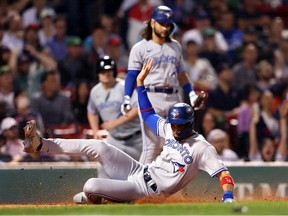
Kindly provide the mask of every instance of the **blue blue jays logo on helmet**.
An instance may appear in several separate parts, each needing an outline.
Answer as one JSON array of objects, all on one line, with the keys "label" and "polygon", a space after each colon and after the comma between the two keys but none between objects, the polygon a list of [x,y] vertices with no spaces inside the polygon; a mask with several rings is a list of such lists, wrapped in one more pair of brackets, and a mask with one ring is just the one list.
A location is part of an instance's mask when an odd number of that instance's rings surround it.
[{"label": "blue blue jays logo on helmet", "polygon": [[179,116],[179,114],[178,110],[173,110],[171,113],[171,114],[175,119],[175,117]]},{"label": "blue blue jays logo on helmet", "polygon": [[180,172],[184,172],[185,171],[184,167],[185,169],[185,165],[179,163],[174,161],[171,162],[173,166],[173,173]]},{"label": "blue blue jays logo on helmet", "polygon": [[176,103],[169,109],[167,122],[171,123],[172,124],[181,124],[194,123],[194,112],[191,106],[185,103]]},{"label": "blue blue jays logo on helmet", "polygon": [[159,22],[165,23],[169,23],[174,24],[173,17],[173,13],[172,9],[168,8],[170,7],[165,6],[161,5],[163,6],[159,6],[153,10],[152,15],[152,17],[151,18],[156,21]]}]

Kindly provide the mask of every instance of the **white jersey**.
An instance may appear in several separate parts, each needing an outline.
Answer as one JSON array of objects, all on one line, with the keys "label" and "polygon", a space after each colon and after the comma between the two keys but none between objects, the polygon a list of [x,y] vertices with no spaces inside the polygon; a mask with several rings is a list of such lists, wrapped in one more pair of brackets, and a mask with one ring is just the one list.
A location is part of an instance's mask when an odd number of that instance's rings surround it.
[{"label": "white jersey", "polygon": [[172,40],[172,42],[166,42],[162,45],[157,43],[152,40],[146,41],[148,40],[144,39],[134,45],[130,52],[128,67],[128,70],[134,70],[141,71],[142,67],[149,59],[153,59],[153,65],[151,70],[144,82],[145,86],[158,86],[175,87],[179,87],[178,74],[185,71],[184,66],[182,54],[182,50],[180,44],[176,40]]},{"label": "white jersey", "polygon": [[201,171],[205,171],[212,177],[213,177],[223,170],[227,170],[215,149],[211,144],[207,142],[203,136],[195,132],[195,134],[182,142],[178,142],[173,136],[171,125],[162,118],[159,118],[158,125],[158,135],[165,138],[165,142],[161,154],[150,164],[148,169],[152,178],[156,183],[160,191],[166,194],[172,194],[178,191],[186,185]]}]

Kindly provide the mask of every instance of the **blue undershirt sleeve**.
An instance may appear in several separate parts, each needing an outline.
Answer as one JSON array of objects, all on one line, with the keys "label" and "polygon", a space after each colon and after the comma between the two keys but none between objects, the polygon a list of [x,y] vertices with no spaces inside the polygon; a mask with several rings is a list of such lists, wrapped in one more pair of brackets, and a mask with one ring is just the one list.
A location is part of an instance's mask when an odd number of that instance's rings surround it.
[{"label": "blue undershirt sleeve", "polygon": [[142,118],[147,125],[157,134],[157,123],[161,117],[158,115],[156,113],[151,103],[148,98],[146,90],[144,86],[138,86],[138,98],[139,106]]},{"label": "blue undershirt sleeve", "polygon": [[127,95],[131,97],[135,88],[136,84],[136,79],[138,75],[140,72],[140,70],[128,70],[125,81],[125,95]]},{"label": "blue undershirt sleeve", "polygon": [[195,91],[194,90],[192,86],[191,83],[187,83],[182,87],[185,93],[185,94],[189,96],[189,94],[191,91]]}]

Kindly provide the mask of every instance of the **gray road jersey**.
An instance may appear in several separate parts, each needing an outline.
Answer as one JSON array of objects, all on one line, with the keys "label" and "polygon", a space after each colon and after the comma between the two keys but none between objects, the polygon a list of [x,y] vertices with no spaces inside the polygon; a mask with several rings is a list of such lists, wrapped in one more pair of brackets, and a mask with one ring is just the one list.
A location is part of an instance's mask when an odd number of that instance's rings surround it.
[{"label": "gray road jersey", "polygon": [[144,63],[146,63],[149,59],[153,58],[153,65],[151,70],[144,82],[145,86],[161,86],[178,87],[179,85],[178,79],[177,77],[178,73],[185,71],[182,56],[182,52],[180,44],[175,40],[169,43],[167,42],[162,45],[157,44],[152,40],[146,41],[148,40],[144,39],[134,45],[130,52],[128,67],[128,70],[141,70]]},{"label": "gray road jersey", "polygon": [[[108,91],[104,89],[102,84],[100,83],[93,87],[91,91],[87,108],[88,112],[92,113],[101,117],[103,121],[112,120],[119,118],[122,114],[121,113],[121,106],[124,95],[124,80],[117,80],[116,84]],[[141,130],[140,122],[139,118],[131,121],[120,126],[115,129],[109,132],[115,137],[126,137],[133,134],[137,131]],[[137,94],[135,90],[131,99],[131,106],[134,107],[138,106],[137,99]]]},{"label": "gray road jersey", "polygon": [[201,170],[207,172],[212,178],[221,171],[227,170],[219,156],[216,152],[215,148],[209,143],[205,139],[202,135],[196,133],[191,137],[180,143],[174,138],[170,124],[166,123],[164,119],[158,121],[158,131],[160,136],[165,138],[165,142],[161,154],[149,166],[149,170],[153,180],[156,182],[162,192],[169,194],[175,193],[189,183]]}]

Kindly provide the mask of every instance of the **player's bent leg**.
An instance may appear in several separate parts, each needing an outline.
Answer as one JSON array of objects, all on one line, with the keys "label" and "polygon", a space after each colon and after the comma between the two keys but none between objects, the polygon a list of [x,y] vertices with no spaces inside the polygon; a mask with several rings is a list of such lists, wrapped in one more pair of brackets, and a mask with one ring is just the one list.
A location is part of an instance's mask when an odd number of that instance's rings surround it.
[{"label": "player's bent leg", "polygon": [[97,200],[97,198],[102,197],[105,199],[115,202],[129,202],[143,197],[146,196],[145,191],[140,188],[135,182],[129,181],[125,181],[112,179],[90,178],[85,184],[83,188],[83,190],[87,197],[90,202]]},{"label": "player's bent leg", "polygon": [[44,152],[48,152],[54,154],[85,155],[85,154],[94,157],[104,168],[106,172],[110,177],[115,179],[126,180],[130,173],[132,172],[140,166],[140,163],[135,160],[125,153],[106,142],[102,140],[86,139],[48,139],[42,138],[43,145],[41,151]]}]

